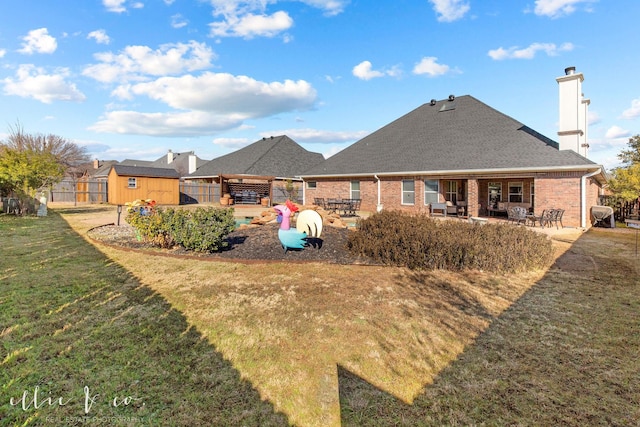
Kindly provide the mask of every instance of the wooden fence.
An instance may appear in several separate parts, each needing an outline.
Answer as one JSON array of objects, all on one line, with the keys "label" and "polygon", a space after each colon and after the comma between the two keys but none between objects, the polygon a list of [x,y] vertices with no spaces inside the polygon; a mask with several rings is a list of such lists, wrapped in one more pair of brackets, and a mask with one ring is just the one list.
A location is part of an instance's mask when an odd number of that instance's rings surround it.
[{"label": "wooden fence", "polygon": [[[50,201],[54,202],[73,203],[108,203],[108,183],[103,180],[92,179],[80,180],[75,181],[70,179],[65,179],[52,188]],[[179,188],[180,194],[180,204],[209,204],[218,203],[220,199],[220,185],[213,183],[190,183],[180,182]],[[282,186],[274,185],[272,191],[272,204],[284,203],[291,196]],[[298,191],[296,202],[301,203],[301,191]]]},{"label": "wooden fence", "polygon": [[640,212],[640,197],[634,201],[622,201],[618,200],[613,197],[609,196],[600,196],[600,205],[609,206],[614,209],[614,216],[617,221],[624,222],[625,219],[638,219]]}]

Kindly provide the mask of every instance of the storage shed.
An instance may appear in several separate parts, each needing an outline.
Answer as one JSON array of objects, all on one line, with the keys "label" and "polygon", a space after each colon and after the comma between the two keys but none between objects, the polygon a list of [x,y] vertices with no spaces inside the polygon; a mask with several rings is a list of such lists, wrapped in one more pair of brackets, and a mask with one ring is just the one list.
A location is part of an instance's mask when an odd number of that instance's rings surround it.
[{"label": "storage shed", "polygon": [[108,200],[110,204],[121,205],[139,199],[154,199],[158,204],[165,205],[178,205],[180,200],[179,181],[179,173],[172,169],[118,165],[113,165],[108,176]]}]

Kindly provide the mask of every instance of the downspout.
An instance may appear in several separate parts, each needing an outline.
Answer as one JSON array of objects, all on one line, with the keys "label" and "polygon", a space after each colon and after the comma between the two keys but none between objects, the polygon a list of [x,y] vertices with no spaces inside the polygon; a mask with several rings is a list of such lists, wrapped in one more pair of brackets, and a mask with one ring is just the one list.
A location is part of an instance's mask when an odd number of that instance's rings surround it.
[{"label": "downspout", "polygon": [[581,177],[581,228],[586,228],[587,215],[586,198],[586,182],[587,178],[589,178],[601,173],[601,168],[591,173],[586,174]]},{"label": "downspout", "polygon": [[374,174],[374,177],[377,181],[377,212],[381,212],[383,210],[383,206],[381,203],[381,181],[377,174]]}]

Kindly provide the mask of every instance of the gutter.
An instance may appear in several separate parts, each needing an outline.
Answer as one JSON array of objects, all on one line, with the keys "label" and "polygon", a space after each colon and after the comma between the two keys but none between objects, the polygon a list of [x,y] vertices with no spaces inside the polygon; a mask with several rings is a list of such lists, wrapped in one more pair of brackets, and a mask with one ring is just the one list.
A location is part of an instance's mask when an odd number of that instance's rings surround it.
[{"label": "gutter", "polygon": [[455,175],[486,174],[502,174],[548,172],[577,171],[582,171],[586,169],[597,168],[596,173],[601,171],[601,166],[594,164],[590,165],[580,165],[552,167],[539,167],[487,169],[468,169],[416,171],[403,171],[368,173],[325,174],[309,175],[301,175],[302,179],[325,178],[367,177],[375,176],[375,178],[387,176],[398,176],[405,175],[409,176],[413,175],[426,176]]},{"label": "gutter", "polygon": [[374,177],[377,181],[377,212],[381,212],[383,210],[383,206],[381,203],[381,181],[377,174],[374,174]]},{"label": "gutter", "polygon": [[586,174],[581,177],[581,228],[586,228],[586,220],[587,216],[586,207],[586,182],[587,178],[589,178],[601,173],[602,169],[598,168],[596,171]]}]

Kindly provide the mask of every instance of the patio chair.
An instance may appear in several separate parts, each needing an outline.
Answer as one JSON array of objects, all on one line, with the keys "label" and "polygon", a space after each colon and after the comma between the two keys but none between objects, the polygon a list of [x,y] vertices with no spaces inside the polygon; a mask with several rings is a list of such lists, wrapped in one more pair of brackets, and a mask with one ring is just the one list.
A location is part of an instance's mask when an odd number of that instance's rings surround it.
[{"label": "patio chair", "polygon": [[458,210],[457,206],[452,203],[451,201],[447,201],[446,204],[446,214],[448,215],[452,215],[457,216],[458,212]]},{"label": "patio chair", "polygon": [[564,209],[555,209],[552,214],[549,220],[549,226],[551,226],[551,222],[555,224],[557,229],[558,229],[558,222],[562,228],[564,228],[564,227],[562,223],[562,218],[565,211]]},{"label": "patio chair", "polygon": [[527,212],[526,208],[518,206],[513,206],[515,207],[510,207],[507,211],[507,221],[511,222],[515,222],[517,224],[521,223],[526,224],[527,222]]},{"label": "patio chair", "polygon": [[527,216],[527,221],[531,222],[531,226],[535,226],[537,222],[541,226],[539,227],[544,227],[548,224],[551,217],[552,212],[551,211],[553,210],[544,209],[540,215],[538,215],[532,214]]},{"label": "patio chair", "polygon": [[325,200],[324,198],[314,198],[314,203],[315,205],[323,208],[324,209],[326,209]]}]

